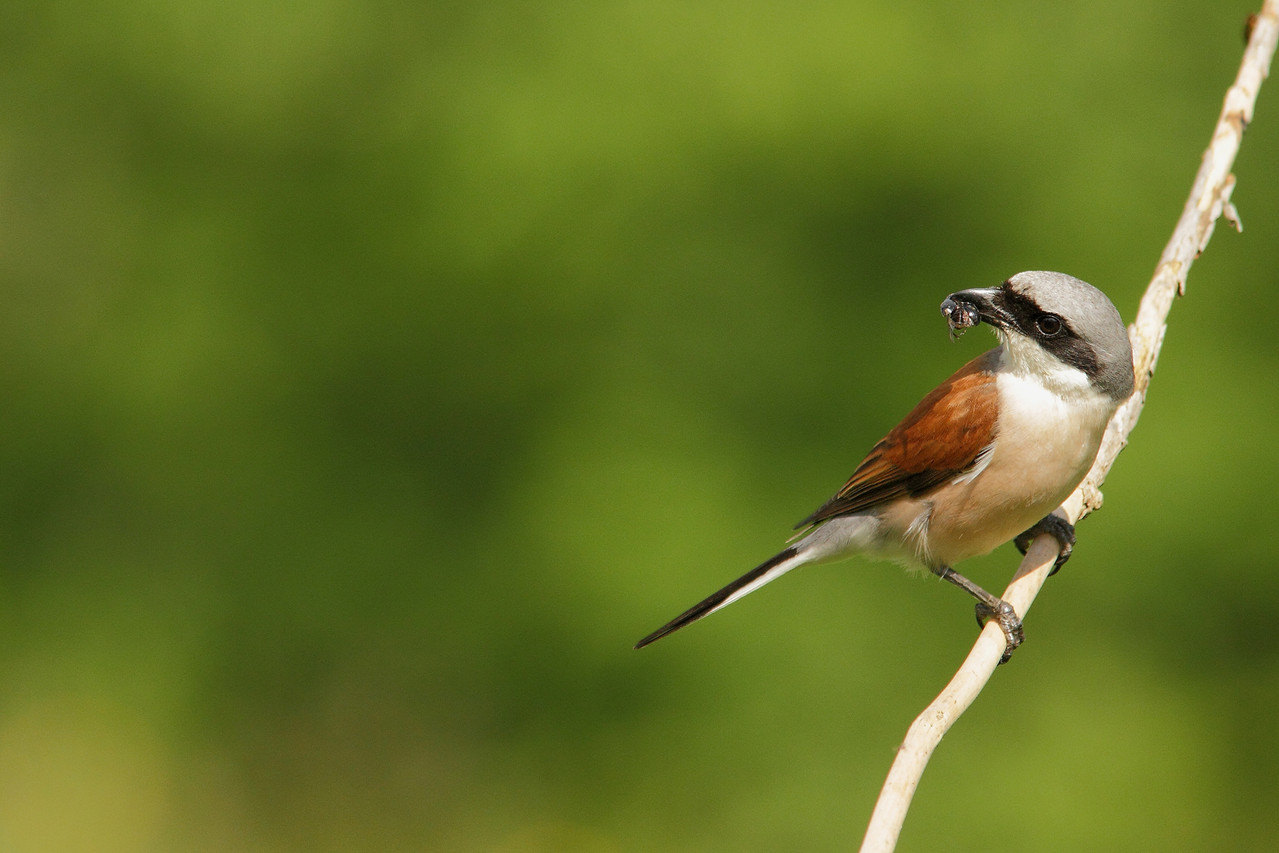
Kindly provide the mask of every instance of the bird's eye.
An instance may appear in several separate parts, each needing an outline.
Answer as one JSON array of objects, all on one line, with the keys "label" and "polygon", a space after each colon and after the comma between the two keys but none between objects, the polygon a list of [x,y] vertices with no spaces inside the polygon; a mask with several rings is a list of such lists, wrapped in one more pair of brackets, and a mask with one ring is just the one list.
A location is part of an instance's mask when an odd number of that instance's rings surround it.
[{"label": "bird's eye", "polygon": [[1058,316],[1051,314],[1043,314],[1036,318],[1034,322],[1038,332],[1046,337],[1053,337],[1059,334],[1063,328],[1063,324],[1061,320]]}]

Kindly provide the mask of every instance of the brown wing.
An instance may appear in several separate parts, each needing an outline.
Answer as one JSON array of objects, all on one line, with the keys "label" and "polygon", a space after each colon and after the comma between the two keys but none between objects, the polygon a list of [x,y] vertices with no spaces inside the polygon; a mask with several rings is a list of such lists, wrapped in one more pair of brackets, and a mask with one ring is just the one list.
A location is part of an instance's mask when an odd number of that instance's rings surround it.
[{"label": "brown wing", "polygon": [[990,446],[994,438],[997,409],[997,395],[994,373],[1002,350],[996,348],[969,362],[930,393],[882,440],[876,445],[842,488],[828,501],[795,527],[800,528],[843,514],[860,511],[885,501],[904,496],[919,496],[957,476],[974,465],[983,451]]}]

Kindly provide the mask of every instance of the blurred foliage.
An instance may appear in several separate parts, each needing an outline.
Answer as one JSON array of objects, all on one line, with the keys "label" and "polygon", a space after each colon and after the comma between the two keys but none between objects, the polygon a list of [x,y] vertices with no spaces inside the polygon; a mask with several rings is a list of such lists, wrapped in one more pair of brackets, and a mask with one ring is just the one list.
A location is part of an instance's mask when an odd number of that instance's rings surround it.
[{"label": "blurred foliage", "polygon": [[[1246,3],[758,3],[197,3],[186,0],[54,4],[9,0],[0,12],[0,502],[0,848],[18,850],[598,851],[835,850],[856,844],[906,724],[944,682],[974,638],[970,604],[949,587],[860,561],[801,572],[641,654],[630,643],[771,553],[926,389],[990,343],[984,333],[950,344],[936,306],[952,288],[993,284],[1024,268],[1064,269],[1102,286],[1129,319],[1182,203],[1239,58]],[[1029,850],[1270,849],[1279,833],[1279,739],[1270,718],[1279,697],[1279,588],[1270,538],[1278,408],[1270,310],[1279,268],[1279,93],[1265,90],[1236,169],[1243,235],[1220,228],[1176,308],[1148,408],[1068,569],[1053,580],[1028,621],[1029,641],[938,751],[916,799],[900,850]],[[999,588],[1016,561],[1009,547],[968,567],[978,581]]]}]

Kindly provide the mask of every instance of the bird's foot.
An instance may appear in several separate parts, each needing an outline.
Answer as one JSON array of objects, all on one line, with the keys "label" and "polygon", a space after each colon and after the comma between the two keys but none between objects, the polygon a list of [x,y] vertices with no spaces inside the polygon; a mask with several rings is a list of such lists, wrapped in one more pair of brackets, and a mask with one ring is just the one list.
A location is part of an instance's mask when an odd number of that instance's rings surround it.
[{"label": "bird's foot", "polygon": [[992,604],[979,600],[975,607],[977,621],[981,628],[988,622],[995,619],[1003,632],[1006,642],[1006,648],[998,663],[1003,664],[1009,661],[1014,651],[1024,640],[1023,624],[1012,605],[1002,599],[994,599]]},{"label": "bird's foot", "polygon": [[984,628],[987,621],[996,620],[1005,635],[1006,647],[999,664],[1007,663],[1013,652],[1024,640],[1024,634],[1022,622],[1012,605],[988,592],[948,566],[943,565],[934,570],[939,576],[964,590],[977,599],[976,615],[979,626]]},{"label": "bird's foot", "polygon": [[1049,514],[1014,539],[1014,544],[1024,556],[1034,539],[1040,534],[1047,533],[1057,540],[1059,547],[1059,554],[1049,575],[1053,575],[1065,564],[1072,554],[1076,539],[1075,526],[1056,514]]}]

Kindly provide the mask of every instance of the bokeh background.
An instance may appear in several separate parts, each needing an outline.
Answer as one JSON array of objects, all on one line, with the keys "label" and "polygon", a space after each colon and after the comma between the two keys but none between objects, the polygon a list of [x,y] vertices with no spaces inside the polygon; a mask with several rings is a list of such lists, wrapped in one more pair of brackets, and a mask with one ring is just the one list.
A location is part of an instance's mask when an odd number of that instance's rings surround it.
[{"label": "bokeh background", "polygon": [[[835,850],[856,846],[905,727],[947,679],[975,637],[970,602],[948,585],[863,561],[801,571],[642,653],[632,642],[773,552],[925,390],[992,342],[984,329],[950,343],[937,305],[948,292],[1035,268],[1066,270],[1105,288],[1129,320],[1179,212],[1241,53],[1247,2],[757,2],[435,3],[146,0],[60,4],[8,0],[0,17],[0,849],[18,851],[650,851]],[[1274,551],[1277,397],[1274,299],[1279,272],[1279,90],[1264,91],[1236,168],[1243,234],[1220,227],[1174,314],[1149,403],[1068,568],[1051,582],[1028,619],[1028,642],[941,746],[916,797],[900,850],[1273,850],[1279,835],[1279,588]],[[964,567],[978,582],[1000,589],[1017,562],[1011,546]]]}]

